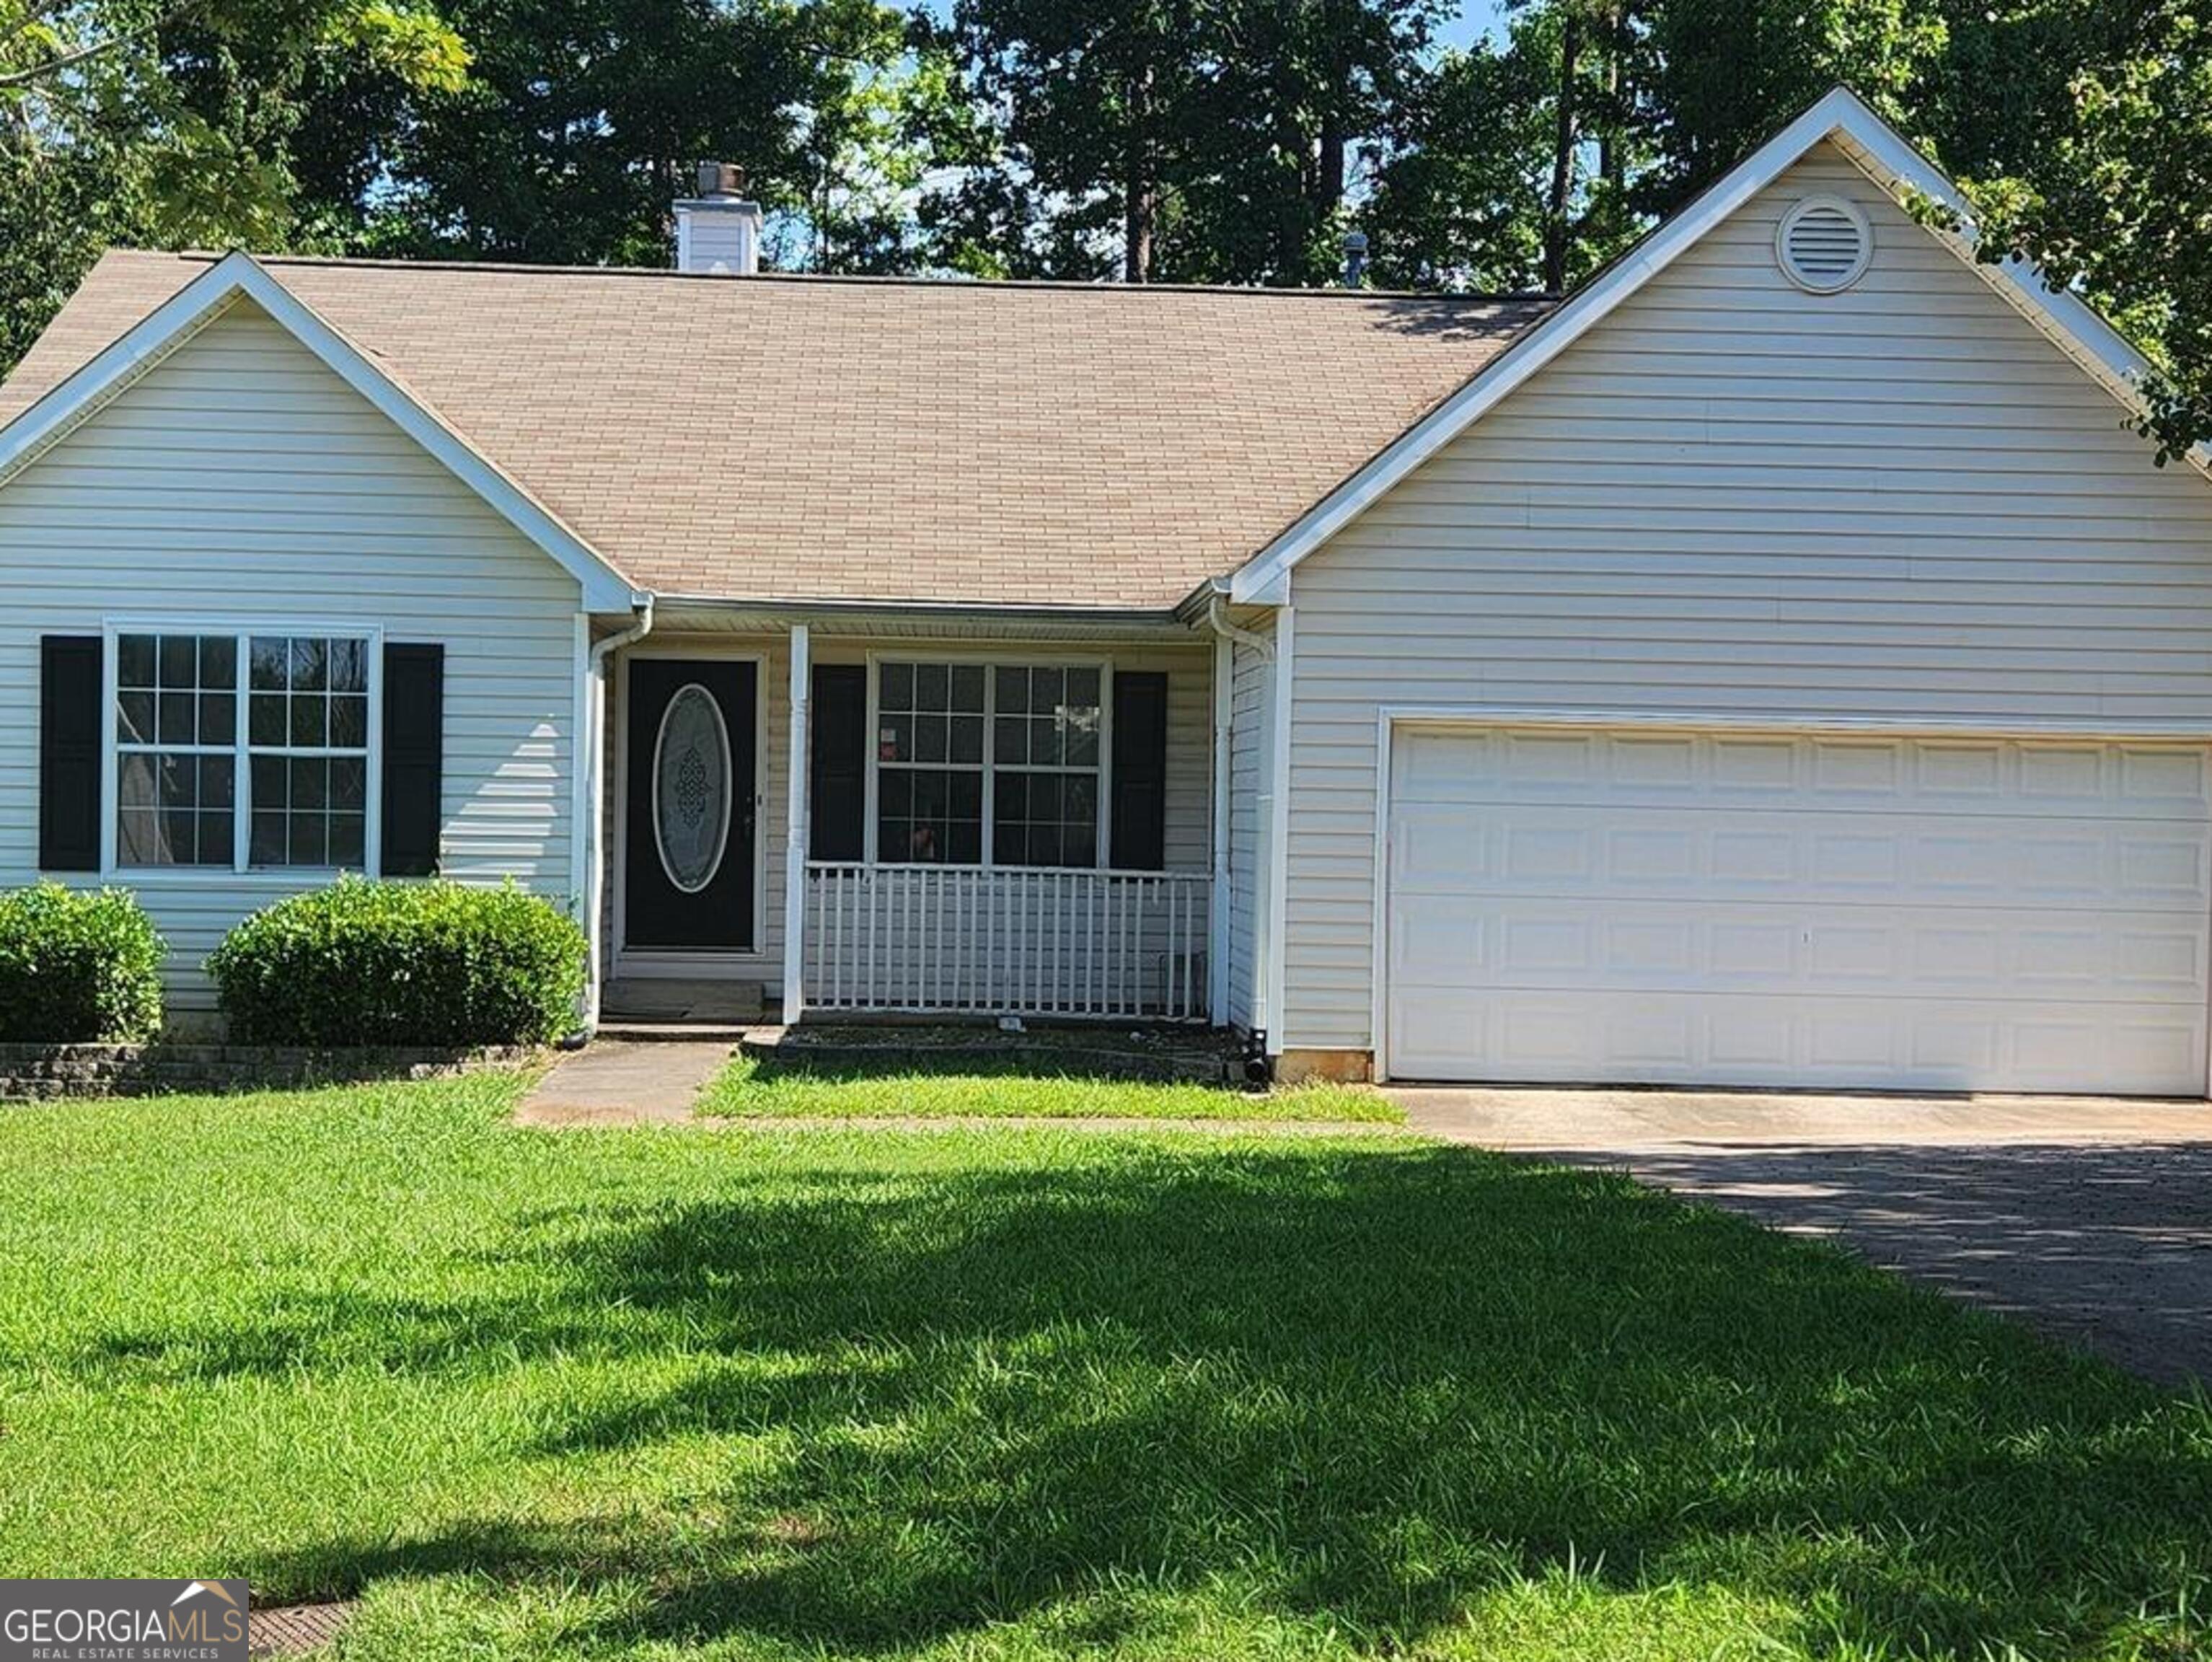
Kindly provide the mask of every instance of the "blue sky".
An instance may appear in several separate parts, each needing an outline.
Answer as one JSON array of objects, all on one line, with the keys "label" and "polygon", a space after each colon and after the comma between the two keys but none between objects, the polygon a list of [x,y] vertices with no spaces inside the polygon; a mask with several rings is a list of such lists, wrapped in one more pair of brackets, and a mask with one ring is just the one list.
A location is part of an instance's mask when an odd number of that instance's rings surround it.
[{"label": "blue sky", "polygon": [[1443,28],[1440,38],[1447,46],[1465,46],[1499,23],[1504,9],[1502,0],[1466,0],[1456,16]]},{"label": "blue sky", "polygon": [[[1501,22],[1506,0],[1462,0],[1456,13],[1440,30],[1438,38],[1443,45],[1465,47]],[[932,11],[941,17],[950,11],[949,0],[924,0]]]}]

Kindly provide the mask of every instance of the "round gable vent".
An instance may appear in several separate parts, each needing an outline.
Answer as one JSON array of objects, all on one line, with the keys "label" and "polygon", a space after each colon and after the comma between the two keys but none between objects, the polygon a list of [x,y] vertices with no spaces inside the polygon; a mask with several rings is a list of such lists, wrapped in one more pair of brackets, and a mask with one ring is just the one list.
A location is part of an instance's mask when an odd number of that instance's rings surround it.
[{"label": "round gable vent", "polygon": [[1814,196],[1798,202],[1782,218],[1777,232],[1777,258],[1783,271],[1796,285],[1813,293],[1833,293],[1849,287],[1863,275],[1870,261],[1873,242],[1870,223],[1855,204],[1836,196]]}]

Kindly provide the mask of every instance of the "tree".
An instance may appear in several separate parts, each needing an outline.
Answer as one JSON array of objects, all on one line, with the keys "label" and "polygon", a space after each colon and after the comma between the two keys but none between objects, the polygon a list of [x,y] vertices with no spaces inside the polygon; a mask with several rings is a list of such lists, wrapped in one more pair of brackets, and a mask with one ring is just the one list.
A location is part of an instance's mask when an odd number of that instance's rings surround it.
[{"label": "tree", "polygon": [[1643,52],[1636,18],[1622,5],[1590,0],[1559,0],[1522,9],[1502,46],[1449,55],[1403,99],[1373,196],[1362,216],[1375,247],[1377,280],[1419,287],[1561,292],[1626,246],[1649,222],[1634,204],[1633,192],[1651,166],[1648,140],[1633,117]]},{"label": "tree", "polygon": [[1381,269],[1404,273],[1474,272],[1563,292],[1728,168],[1832,85],[1844,81],[1896,119],[1917,107],[1939,74],[1950,32],[1937,0],[1522,0],[1504,45],[1446,58],[1407,102],[1370,216]]},{"label": "tree", "polygon": [[1992,36],[2065,43],[2057,60],[2071,65],[2056,106],[2032,97],[2015,100],[2016,121],[1990,123],[2017,138],[2009,154],[1984,152],[1981,175],[1964,181],[1976,211],[1981,258],[1996,260],[2016,253],[2035,259],[2053,287],[2078,289],[2121,326],[2154,362],[2146,430],[2158,441],[2162,461],[2212,441],[2212,9],[2198,0],[2155,0],[2155,3],[2069,11],[2038,4],[1988,16]]},{"label": "tree", "polygon": [[1346,226],[1369,232],[1376,281],[1426,287],[1562,290],[1583,279],[1838,81],[1864,94],[1966,184],[1986,259],[2023,253],[2110,313],[2154,362],[2148,427],[2169,457],[2212,434],[2212,0],[1516,0],[1504,40],[1428,59],[1443,0],[960,0],[942,23],[876,0],[0,0],[0,368],[13,361],[102,246],[117,240],[596,263],[665,261],[668,203],[706,156],[745,162],[769,210],[771,258],[802,270],[1290,283],[1334,281]]},{"label": "tree", "polygon": [[1450,53],[1401,105],[1373,193],[1361,216],[1370,239],[1372,275],[1382,286],[1492,292],[1533,289],[1541,282],[1544,222],[1552,131],[1548,100],[1556,83],[1550,64],[1527,39],[1533,27],[1523,21],[1514,49]]},{"label": "tree", "polygon": [[828,55],[848,72],[825,76],[815,104],[800,116],[795,146],[799,177],[793,182],[795,202],[770,228],[775,264],[787,269],[832,273],[893,274],[914,269],[927,259],[916,208],[927,177],[948,154],[969,144],[973,115],[956,66],[928,21],[870,3],[845,7],[834,17],[822,17],[836,44]]},{"label": "tree", "polygon": [[1122,280],[1139,283],[1153,277],[1156,253],[1174,196],[1190,177],[1199,94],[1220,62],[1216,12],[1195,0],[1132,0],[1101,8],[1074,0],[957,0],[950,36],[975,98],[997,125],[1000,137],[988,165],[1007,177],[999,183],[967,180],[949,194],[968,204],[962,213],[971,234],[990,228],[992,205],[1019,204],[1048,220],[1046,227],[1006,225],[997,228],[1013,240],[1003,256],[1011,265],[1041,258],[1067,262],[1066,275],[1091,276],[1103,263],[1099,246],[1112,237]]},{"label": "tree", "polygon": [[[0,6],[0,103],[15,127],[63,116],[88,93],[112,89],[118,77],[187,69],[191,56],[238,43],[295,58],[325,49],[347,50],[425,86],[455,86],[465,70],[467,54],[459,40],[434,11],[381,0],[5,0]],[[159,58],[145,58],[147,49],[166,50]]]},{"label": "tree", "polygon": [[113,241],[270,247],[284,240],[290,221],[287,141],[298,119],[298,90],[318,64],[348,58],[421,88],[451,88],[464,78],[468,56],[459,39],[435,12],[373,0],[0,0],[0,373],[15,362],[102,249]]},{"label": "tree", "polygon": [[1832,86],[1846,83],[1887,117],[1913,130],[1912,113],[1941,65],[1950,33],[1938,0],[1645,0],[1641,21],[1645,61],[1643,120],[1653,164],[1641,182],[1638,205],[1646,214],[1665,213],[1717,177]]},{"label": "tree", "polygon": [[[2116,320],[2154,362],[2147,427],[2167,459],[2212,438],[2212,4],[2197,0],[1626,0],[1609,13],[1592,0],[1530,0],[1502,47],[1447,58],[1404,102],[1367,218],[1380,277],[1443,286],[1571,283],[1711,181],[1834,83],[1851,85],[1960,180],[1972,204],[1983,258],[2031,257],[2056,286],[2077,289]],[[1600,77],[1587,72],[1591,41],[1610,39]]]},{"label": "tree", "polygon": [[1089,276],[1115,269],[1123,280],[1300,283],[1334,279],[1358,144],[1379,136],[1405,88],[1419,76],[1421,54],[1447,0],[1138,0],[1100,8],[1063,0],[959,0],[950,35],[977,107],[999,139],[952,186],[935,192],[927,216],[959,228],[963,247],[991,247],[1006,269],[1044,266],[1063,276]]},{"label": "tree", "polygon": [[811,270],[903,269],[914,235],[910,195],[920,181],[923,155],[908,138],[927,82],[909,56],[907,20],[871,0],[450,0],[477,56],[467,89],[458,96],[421,99],[374,75],[356,75],[320,89],[321,127],[349,133],[315,180],[322,217],[345,247],[405,254],[570,264],[664,265],[669,258],[669,207],[702,158],[741,161],[769,213],[769,257]]},{"label": "tree", "polygon": [[1432,0],[1244,0],[1221,8],[1224,44],[1218,70],[1201,94],[1193,131],[1194,162],[1168,263],[1179,279],[1305,285],[1338,281],[1351,195],[1361,184],[1353,169],[1359,149],[1379,143],[1395,110],[1422,78],[1422,56],[1443,9]]}]

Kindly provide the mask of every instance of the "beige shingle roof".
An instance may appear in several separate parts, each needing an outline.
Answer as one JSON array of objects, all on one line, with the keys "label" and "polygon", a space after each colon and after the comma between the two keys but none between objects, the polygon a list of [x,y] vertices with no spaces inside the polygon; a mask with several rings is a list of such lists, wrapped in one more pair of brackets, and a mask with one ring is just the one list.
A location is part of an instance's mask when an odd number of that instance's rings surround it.
[{"label": "beige shingle roof", "polygon": [[[639,583],[669,595],[1164,607],[1235,567],[1486,362],[1543,304],[1357,294],[761,277],[269,259],[264,267]],[[212,257],[115,252],[104,259],[0,392],[0,423],[12,417],[207,267]]]}]

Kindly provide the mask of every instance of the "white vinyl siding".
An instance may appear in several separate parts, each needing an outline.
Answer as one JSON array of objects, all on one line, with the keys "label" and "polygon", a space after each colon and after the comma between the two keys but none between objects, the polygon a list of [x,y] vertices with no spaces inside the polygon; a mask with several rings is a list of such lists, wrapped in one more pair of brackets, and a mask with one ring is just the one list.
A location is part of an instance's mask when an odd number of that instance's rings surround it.
[{"label": "white vinyl siding", "polygon": [[[1735,714],[1789,721],[1863,716],[1964,724],[2212,725],[2212,485],[2187,466],[2159,468],[2112,398],[1831,149],[1822,146],[1297,568],[1285,1042],[1303,1048],[1370,1044],[1377,707],[1387,705]],[[1780,214],[1813,191],[1844,194],[1867,211],[1876,240],[1870,270],[1843,294],[1807,295],[1776,267],[1772,239]]]},{"label": "white vinyl siding", "polygon": [[[0,489],[0,689],[21,717],[0,726],[0,884],[26,884],[37,875],[39,640],[46,634],[99,634],[106,618],[273,628],[375,626],[388,641],[440,642],[446,647],[442,868],[450,877],[490,883],[509,876],[564,904],[574,898],[570,819],[578,583],[256,307],[238,302]],[[320,876],[200,872],[122,872],[112,880],[138,891],[172,947],[168,976],[179,1007],[208,1003],[200,961],[240,916]]]},{"label": "white vinyl siding", "polygon": [[1249,1031],[1254,1026],[1261,968],[1261,918],[1267,892],[1264,865],[1267,798],[1271,789],[1271,709],[1272,659],[1257,648],[1238,642],[1233,645],[1231,697],[1228,1017],[1230,1025]]},{"label": "white vinyl siding", "polygon": [[[1117,670],[1165,672],[1168,678],[1168,760],[1165,804],[1166,868],[1205,873],[1210,861],[1212,652],[1207,641],[1130,645],[1021,642],[982,643],[911,637],[826,637],[817,630],[810,651],[813,664],[866,664],[872,653],[915,662],[1109,661]],[[618,690],[609,700],[610,798],[606,813],[610,865],[606,922],[610,973],[629,976],[726,974],[734,978],[762,981],[770,997],[781,996],[789,764],[789,658],[787,636],[687,636],[656,630],[648,641],[656,654],[680,656],[687,650],[765,654],[761,693],[765,717],[757,826],[765,843],[766,867],[757,953],[721,958],[714,970],[702,970],[696,955],[623,953],[616,891],[622,876],[616,829],[622,816],[619,756],[625,720]]]}]

